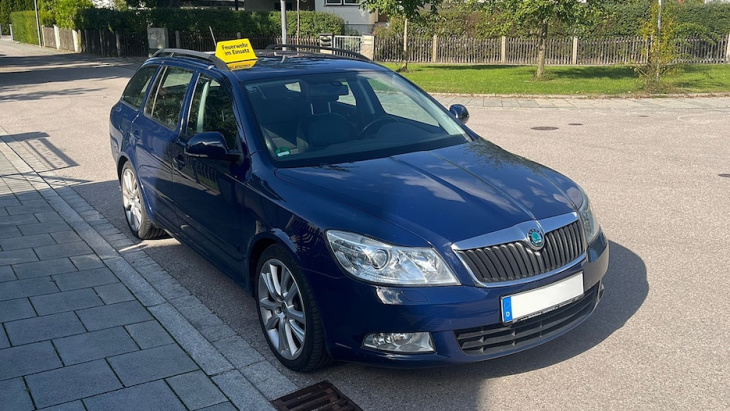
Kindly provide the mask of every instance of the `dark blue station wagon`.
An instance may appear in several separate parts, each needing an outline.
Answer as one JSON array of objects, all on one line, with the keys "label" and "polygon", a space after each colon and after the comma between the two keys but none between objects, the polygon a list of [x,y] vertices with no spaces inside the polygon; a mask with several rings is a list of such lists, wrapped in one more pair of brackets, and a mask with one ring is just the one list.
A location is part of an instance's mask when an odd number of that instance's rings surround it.
[{"label": "dark blue station wagon", "polygon": [[202,254],[249,290],[256,299],[261,327],[274,354],[285,366],[298,371],[314,370],[336,360],[414,367],[478,361],[514,353],[554,339],[579,325],[593,312],[603,293],[602,279],[608,268],[609,245],[592,212],[588,198],[577,184],[555,171],[501,149],[467,129],[468,111],[458,104],[448,110],[402,76],[364,59],[300,51],[262,50],[251,68],[233,69],[212,54],[167,49],[145,62],[132,78],[110,116],[111,147],[122,189],[124,212],[131,231],[140,239],[151,239],[168,233]]}]

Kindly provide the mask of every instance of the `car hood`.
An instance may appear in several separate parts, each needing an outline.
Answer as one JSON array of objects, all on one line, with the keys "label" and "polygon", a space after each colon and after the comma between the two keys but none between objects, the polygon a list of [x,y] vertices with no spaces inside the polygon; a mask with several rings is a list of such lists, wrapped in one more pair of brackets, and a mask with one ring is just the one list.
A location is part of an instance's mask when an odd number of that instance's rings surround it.
[{"label": "car hood", "polygon": [[[451,243],[510,227],[525,221],[542,219],[575,211],[574,206],[564,191],[576,185],[563,176],[543,166],[510,153],[489,142],[478,141],[431,151],[411,153],[359,162],[297,168],[283,168],[275,171],[278,178],[301,187],[308,193],[316,193],[328,199],[366,212],[412,232],[433,245],[446,246]],[[334,221],[332,226],[323,228],[341,228]],[[366,227],[360,233],[368,234]]]}]

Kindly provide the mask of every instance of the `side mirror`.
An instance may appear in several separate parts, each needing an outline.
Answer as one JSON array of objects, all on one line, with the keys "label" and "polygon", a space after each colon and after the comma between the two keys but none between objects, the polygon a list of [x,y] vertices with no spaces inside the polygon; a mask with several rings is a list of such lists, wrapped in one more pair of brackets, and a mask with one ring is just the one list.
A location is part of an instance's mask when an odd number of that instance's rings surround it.
[{"label": "side mirror", "polygon": [[463,124],[467,123],[469,119],[469,114],[468,109],[463,105],[459,104],[455,104],[449,107],[449,111],[453,116]]},{"label": "side mirror", "polygon": [[208,158],[216,160],[231,160],[237,158],[239,153],[235,151],[229,151],[226,144],[224,136],[219,131],[212,131],[208,132],[204,132],[194,135],[188,142],[185,148],[185,153],[190,156],[201,158]]}]

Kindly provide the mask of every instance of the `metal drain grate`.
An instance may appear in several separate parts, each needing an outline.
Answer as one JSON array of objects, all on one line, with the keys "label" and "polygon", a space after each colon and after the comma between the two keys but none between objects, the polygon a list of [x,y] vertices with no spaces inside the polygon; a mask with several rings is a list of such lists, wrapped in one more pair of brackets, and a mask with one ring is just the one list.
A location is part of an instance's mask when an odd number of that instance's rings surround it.
[{"label": "metal drain grate", "polygon": [[362,409],[344,395],[327,380],[321,382],[271,401],[278,411],[327,411],[331,410],[354,411],[362,411]]}]

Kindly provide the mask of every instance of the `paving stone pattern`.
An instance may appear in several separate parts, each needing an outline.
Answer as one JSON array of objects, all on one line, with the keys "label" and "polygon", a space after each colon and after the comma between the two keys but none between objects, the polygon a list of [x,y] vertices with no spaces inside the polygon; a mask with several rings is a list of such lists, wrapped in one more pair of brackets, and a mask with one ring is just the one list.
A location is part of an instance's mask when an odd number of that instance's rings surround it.
[{"label": "paving stone pattern", "polygon": [[52,168],[29,151],[24,143],[15,140],[0,128],[0,409],[19,411],[46,408],[69,410],[161,410],[232,409],[271,410],[270,400],[297,390],[296,386],[181,285],[54,174]]}]

